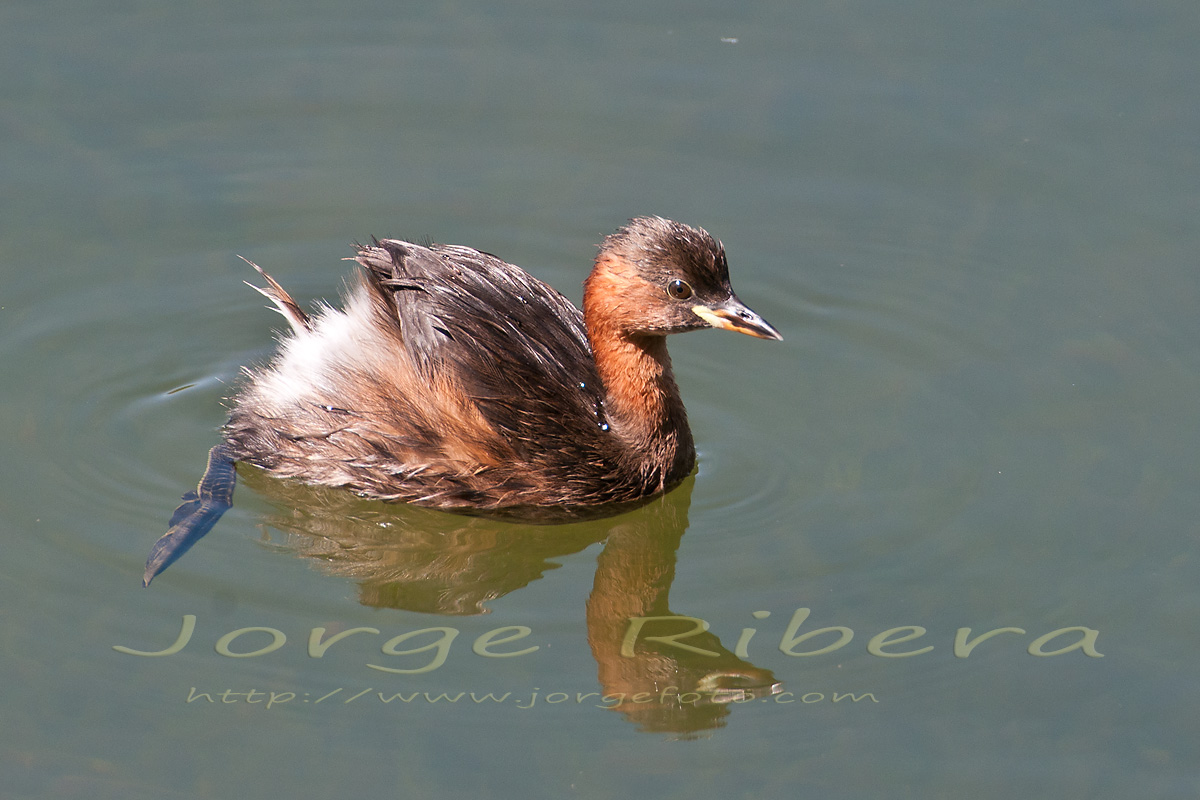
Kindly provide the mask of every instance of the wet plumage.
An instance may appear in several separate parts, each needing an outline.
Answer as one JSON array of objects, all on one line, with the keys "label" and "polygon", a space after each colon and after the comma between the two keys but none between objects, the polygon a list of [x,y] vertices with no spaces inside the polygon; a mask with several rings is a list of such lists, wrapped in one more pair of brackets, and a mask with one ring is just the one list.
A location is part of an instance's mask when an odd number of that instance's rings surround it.
[{"label": "wet plumage", "polygon": [[779,334],[733,295],[723,246],[704,230],[657,217],[640,217],[604,240],[585,285],[583,312],[555,290],[515,266],[469,247],[384,240],[358,248],[359,271],[341,309],[322,305],[311,318],[265,272],[263,292],[291,324],[269,365],[248,370],[214,455],[259,466],[279,477],[344,488],[365,496],[461,511],[551,519],[636,501],[670,489],[693,470],[695,447],[664,343],[667,334],[714,326],[775,340]]}]

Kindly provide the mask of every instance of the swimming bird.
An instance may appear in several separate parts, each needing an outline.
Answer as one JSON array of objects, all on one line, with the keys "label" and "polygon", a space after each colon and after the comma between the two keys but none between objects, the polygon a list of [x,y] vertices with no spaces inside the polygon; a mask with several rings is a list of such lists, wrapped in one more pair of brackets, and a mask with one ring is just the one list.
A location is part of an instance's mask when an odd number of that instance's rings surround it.
[{"label": "swimming bird", "polygon": [[695,447],[666,346],[666,335],[713,327],[778,341],[780,333],[738,299],[731,287],[724,245],[704,230],[660,217],[637,217],[603,240],[585,285],[582,311],[554,289],[515,266],[471,247],[383,239],[357,249],[358,272],[341,308],[323,305],[309,316],[271,276],[252,263],[266,285],[256,287],[290,323],[274,359],[266,366],[248,369],[200,485],[187,495],[147,563],[145,584],[210,529],[232,500],[236,461],[251,464],[281,478],[347,489],[362,496],[456,511],[544,521],[611,513],[670,489],[694,470]]}]

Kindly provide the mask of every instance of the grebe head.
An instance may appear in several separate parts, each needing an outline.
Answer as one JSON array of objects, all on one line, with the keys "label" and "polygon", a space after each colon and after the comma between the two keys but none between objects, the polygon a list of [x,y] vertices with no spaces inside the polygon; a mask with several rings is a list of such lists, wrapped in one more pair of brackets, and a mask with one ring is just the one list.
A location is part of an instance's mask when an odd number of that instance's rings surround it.
[{"label": "grebe head", "polygon": [[584,312],[590,331],[600,326],[627,335],[660,336],[709,327],[726,329],[765,339],[779,340],[783,337],[761,317],[742,303],[733,292],[723,245],[704,230],[659,217],[637,217],[602,242],[593,271],[585,283]]}]

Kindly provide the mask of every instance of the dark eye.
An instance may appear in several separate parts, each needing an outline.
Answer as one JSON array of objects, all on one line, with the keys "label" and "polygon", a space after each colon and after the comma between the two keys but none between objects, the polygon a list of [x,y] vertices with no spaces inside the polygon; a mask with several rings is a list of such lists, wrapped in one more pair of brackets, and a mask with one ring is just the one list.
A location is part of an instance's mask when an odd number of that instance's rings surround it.
[{"label": "dark eye", "polygon": [[684,300],[690,298],[693,293],[692,287],[686,282],[682,280],[677,279],[671,281],[667,286],[667,292],[673,299]]}]

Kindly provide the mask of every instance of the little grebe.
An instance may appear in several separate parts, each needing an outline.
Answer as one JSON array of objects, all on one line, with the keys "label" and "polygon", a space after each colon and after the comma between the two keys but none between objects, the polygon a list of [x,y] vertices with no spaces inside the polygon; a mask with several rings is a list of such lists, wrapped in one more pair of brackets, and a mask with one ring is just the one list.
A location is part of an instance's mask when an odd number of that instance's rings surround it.
[{"label": "little grebe", "polygon": [[[268,285],[259,289],[291,325],[272,364],[249,371],[197,493],[189,493],[171,523],[192,527],[189,543],[205,533],[232,501],[233,461],[248,462],[276,476],[353,490],[364,496],[460,511],[549,519],[643,499],[673,487],[692,471],[695,459],[693,441],[665,345],[665,335],[713,326],[777,341],[780,333],[738,300],[731,288],[724,247],[706,231],[659,217],[638,217],[603,241],[585,286],[582,313],[561,294],[514,265],[469,247],[384,240],[359,248],[356,260],[363,267],[341,310],[325,306],[311,319],[275,280],[253,264]],[[189,547],[163,542],[154,574]]]}]

